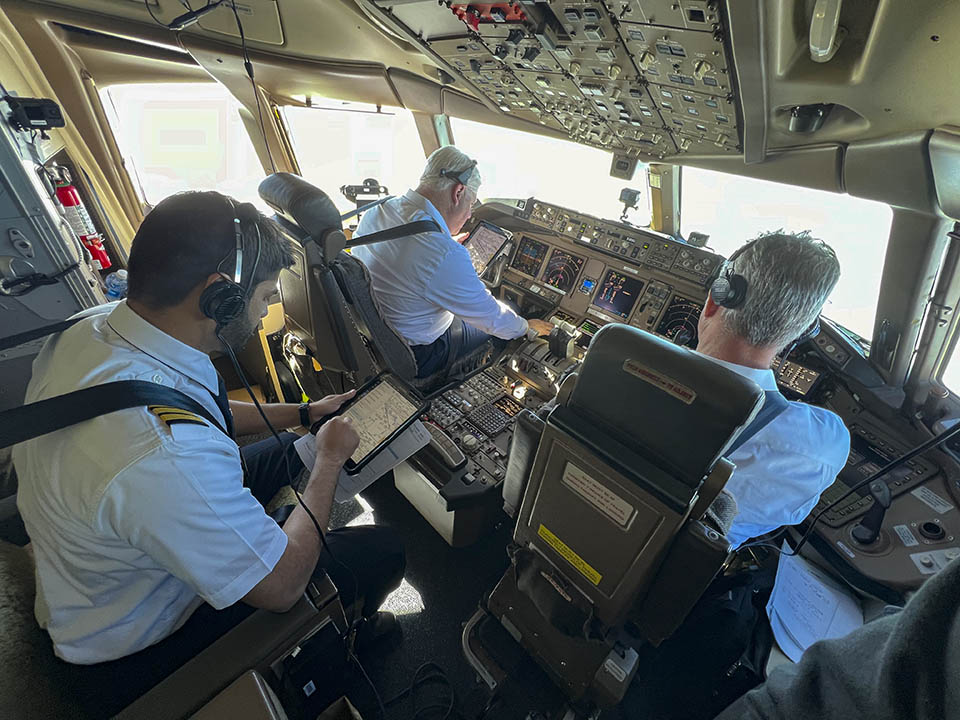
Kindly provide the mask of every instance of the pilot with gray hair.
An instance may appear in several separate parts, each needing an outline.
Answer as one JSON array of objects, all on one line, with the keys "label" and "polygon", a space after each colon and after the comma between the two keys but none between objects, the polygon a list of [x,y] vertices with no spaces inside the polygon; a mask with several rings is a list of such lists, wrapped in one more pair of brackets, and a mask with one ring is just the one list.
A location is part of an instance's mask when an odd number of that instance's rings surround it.
[{"label": "pilot with gray hair", "polygon": [[358,247],[351,252],[369,269],[374,294],[379,302],[384,319],[411,345],[418,367],[418,377],[426,377],[446,367],[485,343],[492,336],[503,340],[549,333],[553,326],[541,320],[526,320],[493,296],[477,275],[467,249],[453,238],[471,216],[481,181],[477,163],[454,146],[445,146],[433,152],[428,159],[418,187],[366,211],[357,227],[357,237],[416,221],[433,220],[440,230]]},{"label": "pilot with gray hair", "polygon": [[848,458],[850,444],[849,433],[839,417],[827,409],[798,402],[788,402],[779,392],[771,366],[776,356],[795,343],[813,335],[819,327],[819,315],[841,272],[834,250],[808,233],[787,234],[780,231],[761,235],[732,254],[714,278],[698,325],[699,339],[697,351],[758,384],[765,392],[765,406],[774,405],[776,410],[766,415],[767,422],[728,458],[737,466],[725,488],[735,496],[739,511],[727,535],[733,547],[785,525],[798,524],[811,512],[825,489],[832,484]]}]

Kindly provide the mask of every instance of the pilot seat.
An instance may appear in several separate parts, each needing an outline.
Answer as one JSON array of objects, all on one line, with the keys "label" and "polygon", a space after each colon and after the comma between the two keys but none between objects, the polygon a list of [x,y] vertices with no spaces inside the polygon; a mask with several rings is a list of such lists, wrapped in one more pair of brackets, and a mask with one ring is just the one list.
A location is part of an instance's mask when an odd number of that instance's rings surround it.
[{"label": "pilot seat", "polygon": [[567,378],[545,422],[528,414],[515,430],[504,488],[506,509],[517,514],[508,570],[465,627],[462,646],[467,659],[492,689],[507,678],[494,649],[486,645],[483,624],[497,621],[562,690],[576,716],[619,703],[637,669],[637,642],[658,645],[675,631],[728,558],[727,525],[709,510],[734,469],[723,456],[761,408],[763,393],[755,383],[694,352],[629,326],[613,323],[602,328],[593,339],[579,373]]},{"label": "pilot seat", "polygon": [[372,287],[369,272],[363,263],[347,252],[348,248],[423,231],[412,227],[418,223],[365,236],[348,238],[336,207],[325,193],[296,175],[276,172],[264,179],[259,186],[260,195],[277,213],[274,219],[292,243],[296,259],[293,267],[280,273],[280,285],[287,327],[283,352],[306,394],[315,397],[326,393],[314,389],[311,370],[320,369],[348,375],[356,386],[383,369],[389,369],[425,398],[458,384],[490,364],[495,351],[493,342],[488,342],[447,368],[424,378],[417,378],[417,365],[409,343],[384,319]]}]

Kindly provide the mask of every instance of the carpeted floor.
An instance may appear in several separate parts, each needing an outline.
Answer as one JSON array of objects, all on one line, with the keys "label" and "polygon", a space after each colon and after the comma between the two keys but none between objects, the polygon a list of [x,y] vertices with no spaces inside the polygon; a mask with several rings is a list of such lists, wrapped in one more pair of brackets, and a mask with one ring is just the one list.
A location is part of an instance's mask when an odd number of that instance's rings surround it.
[{"label": "carpeted floor", "polygon": [[[455,692],[457,713],[450,717],[476,718],[484,708],[489,695],[486,686],[477,682],[476,674],[465,660],[461,648],[462,625],[474,612],[482,595],[493,588],[509,563],[505,551],[513,525],[507,516],[485,539],[468,548],[451,548],[445,542],[394,487],[391,476],[386,476],[352,502],[337,506],[331,523],[334,527],[350,524],[374,523],[392,527],[401,535],[407,552],[407,573],[402,587],[387,599],[385,608],[397,613],[403,632],[403,641],[399,646],[385,653],[372,652],[360,659],[384,702],[409,686],[418,666],[431,661],[442,667]],[[523,720],[530,710],[541,708],[539,693],[532,690],[546,678],[536,678],[506,689],[508,700],[490,711],[486,717]],[[365,720],[375,720],[380,714],[372,689],[358,676],[350,689],[350,698],[362,713]],[[408,698],[389,707],[387,715],[390,720],[413,719],[415,710],[412,699]],[[445,690],[432,683],[417,695],[418,707],[446,698]],[[420,717],[426,719],[444,718],[444,711],[424,712]]]}]

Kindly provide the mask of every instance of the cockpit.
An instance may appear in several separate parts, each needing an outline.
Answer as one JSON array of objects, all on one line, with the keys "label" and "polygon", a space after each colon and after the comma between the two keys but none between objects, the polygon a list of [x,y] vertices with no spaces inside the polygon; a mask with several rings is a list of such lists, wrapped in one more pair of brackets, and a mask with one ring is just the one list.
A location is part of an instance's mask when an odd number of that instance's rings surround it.
[{"label": "cockpit", "polygon": [[[86,501],[30,500],[61,451],[26,452],[109,416],[134,418],[169,443],[195,442],[201,427],[234,445],[239,489],[251,487],[248,448],[281,443],[273,473],[291,482],[246,510],[319,538],[312,552],[332,558],[288,604],[229,602],[243,611],[222,632],[104,714],[122,717],[520,718],[564,720],[630,717],[712,718],[818,654],[821,645],[852,653],[871,622],[902,623],[897,612],[950,581],[960,553],[960,379],[958,141],[950,42],[960,11],[942,4],[619,0],[483,3],[416,0],[214,0],[203,5],[173,0],[10,0],[0,10],[0,478],[0,625],[12,640],[0,657],[0,715],[102,717],[103,662],[76,676],[48,606],[62,563],[38,526],[39,516],[80,513]],[[138,311],[135,238],[152,212],[178,193],[216,191],[230,199],[231,233],[208,278],[226,287],[199,290],[199,322],[215,325],[204,395],[180,399],[190,364],[162,361],[113,328],[146,364],[113,379],[137,383],[112,396],[49,397],[37,381],[62,336],[77,346],[55,378],[81,371],[108,322],[83,340],[69,330],[112,302]],[[822,294],[807,323],[753,365],[708,348],[752,292],[787,297],[803,260],[742,259],[771,236],[828,250],[839,276],[803,279]],[[359,525],[388,528],[397,587],[361,618],[362,586],[377,562],[341,563],[326,538]],[[508,319],[471,344],[457,332],[467,300],[436,301],[443,276],[415,285],[440,242],[466,269],[474,296]],[[249,307],[265,242],[290,254],[269,280],[263,317],[236,348],[220,332]],[[340,460],[320,513],[307,488],[325,453],[313,446],[345,423],[358,429],[358,444]],[[456,196],[463,226],[452,230],[439,199],[400,218],[398,207],[425,190]],[[114,575],[70,577],[71,605],[109,616],[92,590]],[[392,613],[403,639],[367,652],[365,636],[379,611]],[[436,316],[414,329],[409,294],[428,295]],[[216,241],[216,217],[196,212],[197,248]],[[118,432],[88,437],[83,457],[108,456]],[[791,496],[795,506],[768,528],[754,513]],[[448,362],[427,366],[425,350],[451,329]],[[168,531],[194,554],[203,541],[186,522]],[[132,540],[140,563],[155,562],[190,594],[190,583]],[[431,159],[448,147],[467,158],[437,172]],[[118,688],[154,663],[115,666]],[[409,282],[383,276],[416,256]],[[193,335],[156,321],[182,345]],[[807,436],[833,439],[815,447],[793,447]],[[183,607],[213,606],[200,591]],[[309,407],[341,397],[320,415]]]}]

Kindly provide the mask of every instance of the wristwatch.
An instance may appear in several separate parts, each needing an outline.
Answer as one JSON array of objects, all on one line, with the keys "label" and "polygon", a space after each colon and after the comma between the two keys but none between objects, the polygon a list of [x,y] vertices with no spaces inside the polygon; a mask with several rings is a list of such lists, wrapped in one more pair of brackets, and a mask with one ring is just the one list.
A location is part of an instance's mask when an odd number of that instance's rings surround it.
[{"label": "wristwatch", "polygon": [[309,429],[311,425],[311,422],[309,412],[310,403],[302,403],[298,408],[300,423],[302,426]]}]

